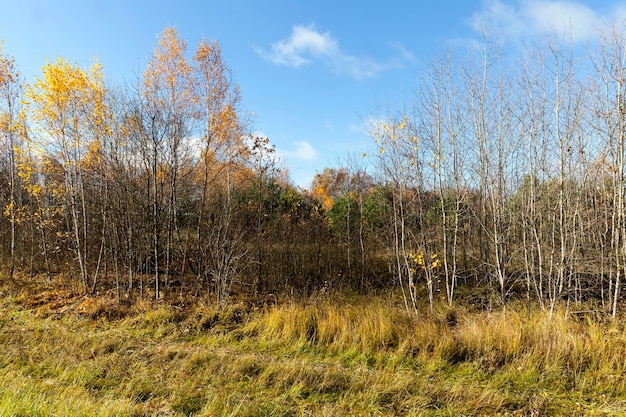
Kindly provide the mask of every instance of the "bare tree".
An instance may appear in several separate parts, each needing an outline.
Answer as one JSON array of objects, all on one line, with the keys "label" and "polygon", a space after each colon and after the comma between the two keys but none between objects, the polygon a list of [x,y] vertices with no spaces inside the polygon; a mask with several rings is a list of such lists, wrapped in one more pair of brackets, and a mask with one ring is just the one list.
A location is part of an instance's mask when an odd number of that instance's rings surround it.
[{"label": "bare tree", "polygon": [[13,278],[16,260],[17,221],[19,205],[20,183],[17,168],[16,151],[21,148],[19,140],[26,128],[20,102],[22,98],[22,83],[20,75],[15,66],[14,59],[2,53],[2,45],[0,42],[0,135],[2,139],[2,146],[6,153],[6,160],[7,182],[9,186],[8,197],[3,210],[10,222],[10,244],[9,279]]}]

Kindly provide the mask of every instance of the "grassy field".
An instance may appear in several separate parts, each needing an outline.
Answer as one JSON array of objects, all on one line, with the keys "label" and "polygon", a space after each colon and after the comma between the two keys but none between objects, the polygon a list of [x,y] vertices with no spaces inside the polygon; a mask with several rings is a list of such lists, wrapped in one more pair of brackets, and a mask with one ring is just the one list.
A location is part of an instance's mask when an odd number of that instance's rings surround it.
[{"label": "grassy field", "polygon": [[238,302],[220,311],[208,303],[173,300],[168,304],[142,303],[123,308],[107,297],[91,298],[60,290],[16,293],[3,292],[0,301],[0,416],[389,416],[402,415],[463,416],[626,415],[626,332],[622,324],[580,314],[568,314],[559,309],[552,317],[538,309],[529,313],[520,306],[489,312],[439,306],[431,314],[425,309],[418,319],[405,313],[400,299],[393,296],[322,296],[297,302],[283,301],[261,306]]}]

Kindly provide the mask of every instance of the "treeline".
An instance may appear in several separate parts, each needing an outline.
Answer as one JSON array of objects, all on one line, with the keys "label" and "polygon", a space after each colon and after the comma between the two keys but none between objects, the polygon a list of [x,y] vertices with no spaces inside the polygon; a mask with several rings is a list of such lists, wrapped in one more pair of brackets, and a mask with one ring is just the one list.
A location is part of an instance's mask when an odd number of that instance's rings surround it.
[{"label": "treeline", "polygon": [[222,304],[234,289],[258,296],[284,291],[303,292],[348,287],[358,290],[389,286],[400,287],[408,309],[417,310],[421,299],[454,301],[459,285],[483,289],[503,306],[513,297],[524,297],[550,310],[559,302],[578,303],[594,298],[612,315],[617,315],[626,258],[625,144],[626,125],[623,27],[607,26],[585,49],[560,35],[549,36],[511,56],[504,46],[486,37],[480,48],[438,57],[420,77],[411,103],[372,118],[367,127],[375,145],[371,155],[348,160],[343,167],[326,169],[315,177],[310,191],[295,189],[278,169],[269,140],[252,135],[239,92],[217,44],[201,41],[192,55],[174,29],[165,29],[141,78],[132,88],[106,86],[98,63],[85,70],[61,59],[45,65],[41,77],[29,86],[21,80],[11,58],[0,54],[0,176],[0,196],[5,213],[0,223],[1,249],[9,281],[16,272],[48,277],[64,274],[85,292],[114,290],[119,298],[160,297],[168,291],[213,295]]},{"label": "treeline", "polygon": [[451,54],[435,59],[421,79],[413,100],[404,110],[372,123],[371,134],[378,147],[377,169],[381,180],[391,195],[393,240],[390,247],[395,259],[395,273],[415,305],[424,281],[431,304],[434,292],[445,289],[447,301],[452,304],[459,277],[470,275],[485,281],[504,305],[512,293],[523,294],[552,311],[558,301],[580,302],[590,298],[600,300],[604,308],[615,316],[622,287],[626,252],[625,194],[625,139],[626,135],[624,25],[609,25],[585,46],[568,41],[568,34],[547,36],[513,54],[501,44],[485,38],[480,48],[469,51],[460,61]]},{"label": "treeline", "polygon": [[136,83],[126,88],[105,84],[101,66],[97,62],[85,70],[61,58],[46,64],[32,85],[23,81],[11,56],[0,54],[0,151],[0,196],[3,212],[0,224],[2,261],[10,282],[18,273],[49,280],[61,276],[85,293],[115,291],[120,301],[146,297],[161,298],[167,291],[215,295],[220,304],[227,300],[233,288],[258,295],[279,291],[310,291],[327,285],[351,285],[352,272],[342,272],[349,263],[338,249],[328,215],[314,197],[296,189],[278,168],[275,152],[268,139],[251,134],[250,121],[241,106],[240,92],[216,42],[201,41],[192,53],[173,28],[164,29],[148,64]]}]

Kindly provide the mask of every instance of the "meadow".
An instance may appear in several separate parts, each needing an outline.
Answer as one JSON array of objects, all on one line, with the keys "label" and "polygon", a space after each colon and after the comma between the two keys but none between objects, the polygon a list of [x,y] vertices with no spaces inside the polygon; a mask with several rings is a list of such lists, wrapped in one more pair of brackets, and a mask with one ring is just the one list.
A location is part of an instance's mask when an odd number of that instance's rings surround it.
[{"label": "meadow", "polygon": [[553,313],[512,301],[505,311],[471,304],[470,297],[452,308],[438,302],[431,312],[425,303],[416,315],[407,313],[400,295],[391,291],[365,295],[349,293],[322,294],[296,299],[237,300],[218,310],[209,300],[172,297],[161,301],[141,301],[124,307],[106,293],[93,298],[68,289],[24,287],[18,292],[3,286],[0,306],[0,416],[423,416],[605,416],[626,415],[626,331],[621,320],[604,319],[590,304],[587,310],[571,311],[560,305]]}]

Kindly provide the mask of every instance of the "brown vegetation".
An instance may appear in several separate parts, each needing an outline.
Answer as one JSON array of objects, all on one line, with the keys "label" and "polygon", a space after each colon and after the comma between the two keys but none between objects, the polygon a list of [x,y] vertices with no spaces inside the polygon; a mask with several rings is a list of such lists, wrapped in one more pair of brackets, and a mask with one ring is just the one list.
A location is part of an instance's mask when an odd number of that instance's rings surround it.
[{"label": "brown vegetation", "polygon": [[473,415],[526,415],[530,416],[617,415],[624,412],[626,334],[621,324],[599,320],[592,313],[566,314],[562,304],[552,313],[511,302],[506,312],[435,305],[432,311],[418,318],[405,310],[400,294],[373,295],[339,294],[258,305],[250,302],[231,303],[225,309],[197,299],[147,300],[123,307],[111,296],[92,297],[65,291],[44,291],[31,286],[18,293],[3,288],[0,325],[0,415],[102,415],[106,416],[191,415],[195,416],[340,415]]}]

